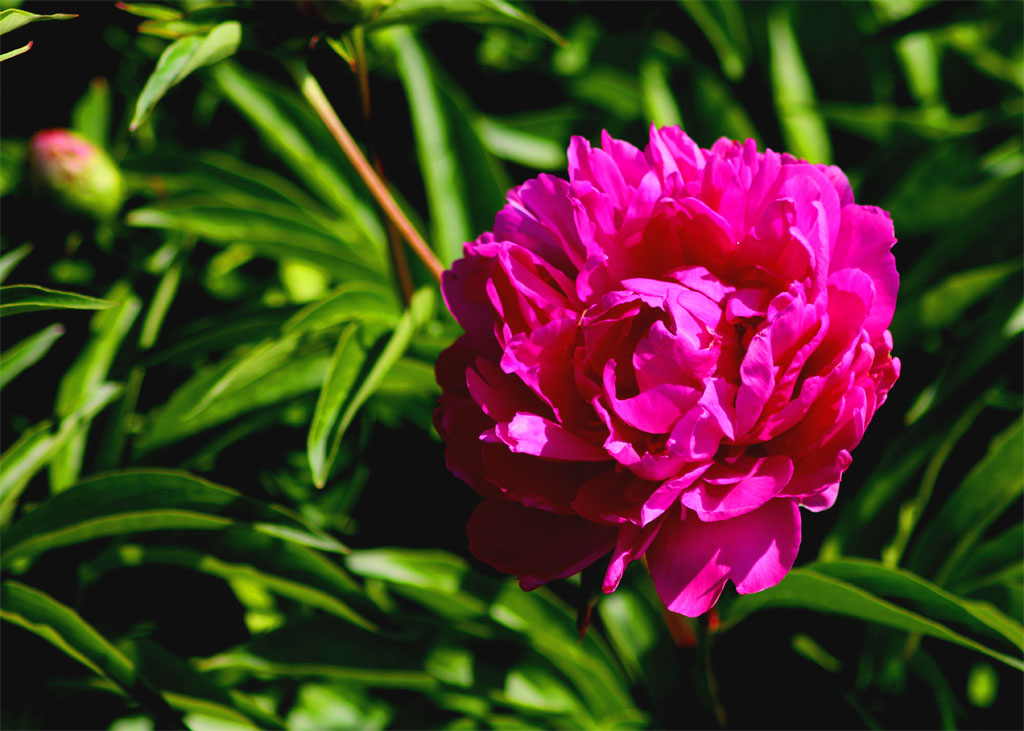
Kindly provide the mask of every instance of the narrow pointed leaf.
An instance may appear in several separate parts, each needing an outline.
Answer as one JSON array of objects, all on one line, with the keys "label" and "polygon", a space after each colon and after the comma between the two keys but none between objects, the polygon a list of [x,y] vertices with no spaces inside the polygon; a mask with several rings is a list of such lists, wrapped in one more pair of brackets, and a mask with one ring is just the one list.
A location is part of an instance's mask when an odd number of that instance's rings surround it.
[{"label": "narrow pointed leaf", "polygon": [[804,568],[791,570],[785,579],[774,587],[758,593],[741,596],[731,604],[721,621],[726,629],[754,611],[770,607],[794,607],[851,617],[912,633],[938,638],[979,652],[1020,670],[1024,670],[1024,661],[1019,657],[995,650],[955,631],[943,624],[887,601],[854,585],[827,575]]},{"label": "narrow pointed leaf", "polygon": [[44,503],[15,523],[5,534],[3,558],[5,562],[22,555],[33,555],[55,548],[103,537],[151,531],[188,529],[205,530],[221,530],[233,524],[244,524],[259,532],[328,551],[343,552],[345,547],[329,536],[313,530],[283,508],[244,497],[235,491],[180,472],[148,470],[129,471],[87,479]]},{"label": "narrow pointed leaf", "polygon": [[0,11],[0,36],[30,23],[51,20],[63,20],[77,18],[78,14],[50,14],[42,15],[15,8]]},{"label": "narrow pointed leaf", "polygon": [[369,31],[394,25],[421,24],[443,21],[496,26],[507,26],[540,36],[560,45],[565,45],[565,40],[550,27],[516,7],[501,0],[404,0],[387,6],[365,26]]},{"label": "narrow pointed leaf", "polygon": [[35,285],[7,285],[0,288],[0,316],[53,309],[75,309],[98,310],[112,308],[117,303],[75,293],[55,290]]},{"label": "narrow pointed leaf", "polygon": [[5,386],[18,375],[39,361],[48,351],[55,341],[63,335],[64,327],[59,324],[54,324],[30,336],[0,353],[0,389]]}]

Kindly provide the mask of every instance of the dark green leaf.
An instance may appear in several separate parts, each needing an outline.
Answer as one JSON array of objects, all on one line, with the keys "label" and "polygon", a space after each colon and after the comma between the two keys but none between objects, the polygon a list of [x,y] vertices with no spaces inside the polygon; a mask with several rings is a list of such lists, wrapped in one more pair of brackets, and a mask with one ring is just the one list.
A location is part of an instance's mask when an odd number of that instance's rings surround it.
[{"label": "dark green leaf", "polygon": [[443,21],[473,24],[507,26],[540,36],[564,46],[565,41],[560,35],[548,26],[514,6],[501,0],[400,0],[387,6],[364,26],[369,30],[395,25],[420,24]]},{"label": "dark green leaf", "polygon": [[939,513],[925,528],[913,545],[909,565],[922,574],[929,574],[937,569],[936,582],[941,585],[968,553],[991,523],[1019,498],[1024,486],[1024,451],[1022,447],[1022,421],[1019,420],[993,439],[985,458],[977,463],[953,494],[945,500]]},{"label": "dark green leaf", "polygon": [[729,610],[722,618],[724,630],[754,611],[769,607],[790,607],[808,609],[829,614],[838,614],[909,632],[934,637],[978,651],[1018,669],[1024,670],[1024,662],[1017,657],[994,650],[951,629],[940,623],[886,601],[854,585],[809,569],[792,569],[782,582],[774,587],[761,592],[740,597],[729,606]]},{"label": "dark green leaf", "polygon": [[211,77],[225,97],[247,118],[269,147],[292,169],[293,173],[334,210],[355,227],[358,238],[344,242],[356,250],[375,256],[377,261],[384,262],[386,247],[386,236],[379,219],[362,188],[356,189],[343,172],[352,167],[338,150],[336,143],[307,105],[292,92],[260,79],[229,61],[212,67]]},{"label": "dark green leaf", "polygon": [[247,523],[257,532],[325,550],[343,552],[345,547],[326,535],[314,532],[300,520],[280,507],[247,498],[235,491],[184,473],[170,471],[138,470],[87,479],[44,503],[15,523],[5,535],[3,556],[6,562],[23,555],[34,555],[46,550],[103,537],[146,531],[191,529],[219,530],[236,523]]},{"label": "dark green leaf", "polygon": [[98,310],[112,308],[116,303],[79,294],[55,290],[35,285],[7,285],[0,288],[0,316],[51,309],[77,309]]},{"label": "dark green leaf", "polygon": [[34,475],[53,460],[69,443],[80,437],[95,415],[118,397],[122,390],[120,385],[105,383],[97,386],[82,405],[62,420],[56,434],[50,432],[50,422],[43,422],[25,431],[21,436],[2,456],[3,469],[0,473],[0,526],[6,526],[12,516],[17,499]]},{"label": "dark green leaf", "polygon": [[465,189],[447,118],[443,111],[431,61],[413,34],[406,28],[396,28],[388,31],[385,37],[395,51],[398,71],[408,99],[416,141],[416,147],[427,196],[431,222],[431,238],[446,264],[462,255],[462,244],[472,238],[470,228]]},{"label": "dark green leaf", "polygon": [[343,436],[359,409],[380,385],[391,368],[404,354],[416,329],[426,321],[433,307],[433,289],[423,288],[414,294],[409,309],[403,316],[373,362],[367,362],[367,354],[359,343],[352,338],[352,329],[347,330],[339,341],[323,384],[307,442],[307,449],[315,485],[324,486],[337,454]]},{"label": "dark green leaf", "polygon": [[109,678],[153,712],[161,726],[172,728],[183,728],[179,715],[168,706],[165,700],[144,682],[132,661],[71,609],[43,593],[17,582],[8,581],[0,585],[2,595],[0,617],[24,628],[46,640],[99,675]]}]

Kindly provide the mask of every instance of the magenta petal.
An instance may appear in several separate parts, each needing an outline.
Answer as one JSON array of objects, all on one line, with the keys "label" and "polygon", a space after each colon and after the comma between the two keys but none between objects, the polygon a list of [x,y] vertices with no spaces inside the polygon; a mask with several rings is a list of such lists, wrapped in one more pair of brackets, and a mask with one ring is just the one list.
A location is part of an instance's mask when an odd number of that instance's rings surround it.
[{"label": "magenta petal", "polygon": [[800,540],[800,514],[795,500],[776,499],[750,513],[725,521],[703,522],[690,512],[680,521],[674,511],[666,516],[660,532],[647,550],[647,560],[659,596],[671,611],[693,617],[704,613],[714,605],[728,580],[733,580],[739,593],[751,593],[775,586],[788,572],[796,558]]},{"label": "magenta petal", "polygon": [[552,580],[575,574],[611,550],[615,544],[616,528],[599,526],[582,519],[524,507],[516,503],[495,499],[486,499],[475,508],[467,526],[470,550],[476,557],[500,571],[517,575],[523,589],[532,590]]},{"label": "magenta petal", "polygon": [[604,450],[551,421],[535,414],[517,413],[510,421],[495,425],[494,434],[514,452],[561,460],[576,461],[602,461],[610,458]]},{"label": "magenta petal", "polygon": [[616,589],[628,564],[642,556],[653,540],[662,524],[658,523],[641,528],[631,525],[626,525],[619,529],[619,534],[608,565],[603,582],[602,589],[605,593],[611,593]]},{"label": "magenta petal", "polygon": [[708,470],[694,487],[683,494],[681,498],[682,504],[694,511],[701,520],[710,522],[731,519],[757,509],[778,495],[789,482],[794,470],[792,460],[782,455],[760,459],[747,458],[737,463],[736,468],[718,464]]}]

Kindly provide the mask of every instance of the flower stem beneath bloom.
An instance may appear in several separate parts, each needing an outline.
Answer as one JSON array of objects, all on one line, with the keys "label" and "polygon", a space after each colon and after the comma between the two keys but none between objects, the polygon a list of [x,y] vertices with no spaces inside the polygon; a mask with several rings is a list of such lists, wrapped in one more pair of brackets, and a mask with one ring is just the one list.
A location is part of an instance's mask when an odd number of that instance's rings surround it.
[{"label": "flower stem beneath bloom", "polygon": [[302,93],[320,117],[383,210],[388,219],[392,221],[416,254],[439,282],[444,268],[440,261],[419,234],[397,204],[385,185],[373,169],[335,112],[316,79],[307,70],[302,69],[298,76]]}]

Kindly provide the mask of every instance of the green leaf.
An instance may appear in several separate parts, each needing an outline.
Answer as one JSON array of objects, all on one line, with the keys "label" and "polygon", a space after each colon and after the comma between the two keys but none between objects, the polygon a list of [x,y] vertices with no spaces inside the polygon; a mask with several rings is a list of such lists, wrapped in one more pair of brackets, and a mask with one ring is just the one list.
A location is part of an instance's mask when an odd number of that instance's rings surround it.
[{"label": "green leaf", "polygon": [[133,470],[85,480],[47,501],[15,523],[5,535],[3,558],[5,563],[19,556],[36,555],[47,550],[104,537],[149,531],[193,529],[198,530],[222,530],[227,526],[240,523],[248,525],[256,532],[324,550],[342,552],[346,549],[334,539],[315,531],[283,508],[244,497],[238,492],[181,472],[150,470]]},{"label": "green leaf", "polygon": [[[27,243],[8,252],[0,257],[0,282],[4,281],[18,264],[31,252],[32,246]],[[6,175],[6,168],[3,173]],[[4,148],[6,149],[6,142]]]},{"label": "green leaf", "polygon": [[665,63],[655,56],[649,56],[640,66],[640,79],[645,111],[648,118],[655,124],[659,126],[683,126],[683,120],[669,83],[669,72]]},{"label": "green leaf", "polygon": [[807,568],[792,569],[784,580],[776,586],[758,593],[741,596],[730,604],[722,619],[723,632],[753,612],[768,607],[790,607],[808,609],[829,614],[838,614],[905,631],[938,638],[979,652],[1024,671],[1024,660],[995,650],[952,630],[940,623],[886,601],[856,586]]},{"label": "green leaf", "polygon": [[229,582],[240,581],[250,582],[273,593],[312,608],[319,609],[371,631],[378,631],[378,626],[351,606],[348,601],[355,600],[363,610],[373,608],[353,579],[342,569],[318,552],[304,546],[252,531],[243,526],[232,526],[222,531],[206,533],[190,539],[188,547],[127,544],[110,548],[87,568],[91,577],[98,577],[108,570],[125,566],[172,565],[217,577]]},{"label": "green leaf", "polygon": [[31,50],[34,42],[30,41],[23,46],[7,52],[0,54],[0,62],[7,60],[14,57],[19,56]]},{"label": "green leaf", "polygon": [[309,304],[290,318],[282,327],[282,334],[306,333],[329,328],[344,322],[373,322],[393,326],[402,314],[395,296],[393,289],[364,282],[349,282],[337,288],[318,301]]},{"label": "green leaf", "polygon": [[375,359],[371,363],[361,345],[352,338],[353,330],[348,328],[340,338],[323,384],[307,442],[307,451],[315,484],[320,488],[325,484],[337,455],[343,436],[359,409],[380,385],[392,367],[404,354],[416,329],[426,321],[433,307],[433,289],[423,287],[414,294],[409,309],[402,317]]},{"label": "green leaf", "polygon": [[635,706],[628,691],[623,685],[609,650],[596,638],[595,633],[589,633],[580,641],[571,613],[548,590],[542,589],[525,593],[513,582],[507,582],[503,590],[490,607],[490,616],[497,623],[522,635],[529,645],[546,658],[577,687],[590,714],[596,719],[599,727],[607,727],[617,721],[642,721],[643,715]]},{"label": "green leaf", "polygon": [[[25,141],[14,139],[0,139],[0,197],[7,195],[17,187],[23,175],[29,147]],[[26,244],[9,252],[0,258],[0,283],[9,272],[9,268],[3,263],[17,252],[25,252],[14,258],[16,263],[32,249]]]},{"label": "green leaf", "polygon": [[[112,287],[108,293],[109,300],[118,302],[117,307],[99,312],[93,316],[90,325],[93,335],[72,366],[65,373],[58,388],[55,403],[55,414],[62,418],[68,416],[83,403],[89,400],[96,389],[106,380],[115,356],[141,308],[141,302],[132,294],[128,283],[120,282]],[[67,487],[77,480],[82,465],[88,426],[84,425],[54,457],[49,466],[51,489],[56,492]]]},{"label": "green leaf", "polygon": [[287,718],[287,728],[292,729],[361,729],[365,731],[378,731],[387,727],[394,713],[386,702],[374,698],[362,689],[345,684],[333,684],[305,683],[299,689],[296,702]]},{"label": "green leaf", "polygon": [[33,13],[19,9],[13,8],[0,11],[0,36],[30,23],[51,20],[63,20],[77,18],[78,14],[52,14],[42,15]]},{"label": "green leaf", "polygon": [[270,149],[281,158],[304,184],[356,228],[355,234],[361,239],[345,242],[357,250],[376,257],[383,267],[386,260],[386,238],[384,229],[362,186],[356,188],[344,173],[354,176],[350,163],[338,149],[337,144],[305,102],[289,90],[256,77],[232,62],[225,62],[212,67],[210,76],[221,92],[249,121]]},{"label": "green leaf", "polygon": [[141,677],[132,661],[97,631],[72,609],[39,591],[14,581],[5,581],[0,587],[0,617],[33,632],[96,673],[113,681],[152,713],[161,726],[169,728],[184,728],[181,718]]},{"label": "green leaf", "polygon": [[5,386],[18,375],[39,361],[48,351],[55,341],[64,334],[64,327],[59,324],[53,324],[0,352],[0,389]]},{"label": "green leaf", "polygon": [[497,157],[540,170],[551,170],[564,169],[567,160],[564,146],[555,141],[514,128],[492,117],[478,115],[473,123],[476,131],[487,150]]},{"label": "green leaf", "polygon": [[0,473],[0,526],[6,526],[12,516],[18,498],[33,476],[44,467],[86,428],[96,414],[120,396],[122,389],[118,384],[104,383],[95,388],[85,403],[62,420],[56,434],[50,433],[50,422],[43,422],[25,431],[22,435],[0,458],[4,468]]},{"label": "green leaf", "polygon": [[1024,569],[1021,565],[1021,547],[1024,543],[1024,522],[1017,524],[972,550],[969,556],[951,572],[949,582],[953,590],[960,594],[967,594],[998,579],[1008,573],[1021,573]]},{"label": "green leaf", "polygon": [[92,80],[88,89],[72,110],[72,128],[100,148],[106,148],[109,142],[110,120],[112,113],[112,100],[109,85],[106,79],[99,77]]},{"label": "green leaf", "polygon": [[512,27],[547,39],[560,45],[566,45],[565,40],[550,27],[514,6],[501,0],[401,0],[388,5],[365,25],[368,31],[395,25],[422,24],[440,21]]},{"label": "green leaf", "polygon": [[[345,400],[355,385],[366,358],[366,351],[354,335],[358,325],[352,324],[345,328],[339,338],[320,392],[307,438],[307,453],[314,484],[321,488],[326,481],[337,452],[337,445],[330,437]],[[328,444],[332,449],[328,455]]]},{"label": "green leaf", "polygon": [[55,290],[35,285],[8,285],[0,287],[0,316],[20,313],[54,309],[75,309],[98,310],[107,309],[115,306],[115,302],[91,297],[75,293]]},{"label": "green leaf", "polygon": [[801,54],[788,7],[779,5],[770,11],[768,17],[768,27],[772,89],[785,143],[786,149],[796,156],[816,164],[829,164],[833,155],[826,125],[816,110],[817,102],[809,73]]},{"label": "green leaf", "polygon": [[311,619],[296,621],[257,637],[245,645],[197,662],[201,671],[230,670],[254,674],[261,677],[322,678],[342,680],[358,686],[389,688],[404,688],[428,692],[439,685],[438,680],[423,669],[427,647],[422,643],[372,633],[331,616],[319,616]]},{"label": "green leaf", "polygon": [[945,500],[939,513],[925,528],[914,543],[908,564],[921,574],[929,574],[938,569],[935,582],[941,585],[968,553],[990,524],[1019,499],[1024,486],[1024,451],[1022,447],[1022,420],[1018,420],[993,439],[985,457],[978,462],[955,491]]},{"label": "green leaf", "polygon": [[388,31],[384,37],[394,50],[398,72],[408,99],[420,169],[423,176],[431,222],[431,239],[445,262],[449,264],[462,255],[462,244],[472,238],[465,188],[447,118],[443,109],[435,78],[433,63],[413,34],[406,28],[396,28]]},{"label": "green leaf", "polygon": [[329,364],[329,356],[317,352],[296,357],[250,382],[246,389],[230,390],[211,400],[200,412],[194,412],[195,406],[232,365],[232,360],[201,371],[174,392],[170,399],[153,413],[149,426],[135,445],[144,451],[169,444],[256,410],[299,397],[320,387]]},{"label": "green leaf", "polygon": [[130,128],[134,132],[148,115],[157,102],[174,86],[198,68],[213,64],[234,54],[241,40],[241,25],[235,21],[227,21],[216,26],[208,34],[184,37],[176,41],[166,48],[159,58],[156,68],[148,79],[137,101]]},{"label": "green leaf", "polygon": [[1001,285],[1010,275],[1020,270],[1022,264],[1017,259],[1002,263],[968,270],[950,276],[926,292],[921,299],[919,322],[924,328],[937,329],[951,325],[973,304]]},{"label": "green leaf", "polygon": [[[705,2],[701,0],[678,0],[680,4],[698,26],[716,53],[724,75],[731,81],[736,82],[743,77],[749,50],[746,44],[745,32],[742,27],[742,17],[737,3],[732,0],[718,0],[714,2]],[[716,16],[716,12],[726,15],[726,23],[723,25]],[[735,28],[738,38],[733,38],[730,32]]]},{"label": "green leaf", "polygon": [[149,2],[143,3],[136,3],[118,2],[116,4],[117,8],[137,16],[157,20],[177,20],[183,18],[184,14],[179,10],[167,6]]},{"label": "green leaf", "polygon": [[124,218],[129,226],[166,229],[193,235],[210,243],[223,244],[246,244],[262,255],[278,260],[299,259],[321,267],[341,278],[383,280],[383,262],[371,252],[359,252],[314,223],[302,221],[291,206],[274,206],[265,202],[245,202],[241,206],[206,196],[191,198],[181,198],[132,210]]},{"label": "green leaf", "polygon": [[812,564],[809,568],[818,573],[837,578],[879,596],[912,601],[924,616],[932,619],[961,624],[977,632],[1008,641],[1024,651],[1024,627],[999,612],[990,605],[964,599],[950,593],[909,571],[887,567],[877,562],[859,559],[847,559],[842,561],[818,563]]}]

